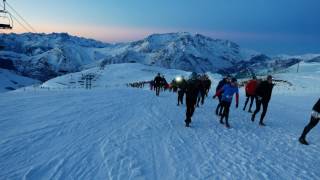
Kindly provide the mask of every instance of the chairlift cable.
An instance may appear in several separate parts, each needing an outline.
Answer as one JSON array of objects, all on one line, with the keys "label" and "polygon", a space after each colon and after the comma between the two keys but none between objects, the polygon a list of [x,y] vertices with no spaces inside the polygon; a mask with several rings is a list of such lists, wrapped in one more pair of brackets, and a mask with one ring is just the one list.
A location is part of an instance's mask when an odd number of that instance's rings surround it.
[{"label": "chairlift cable", "polygon": [[23,21],[24,21],[24,22],[32,31],[36,33],[37,31],[30,25],[31,24],[27,22],[14,8],[7,2],[6,3],[10,9],[12,9],[19,18]]},{"label": "chairlift cable", "polygon": [[[18,22],[18,24],[19,24],[28,32],[30,32],[30,30],[23,25],[14,15],[9,12],[6,12],[14,18],[12,19],[16,19],[14,20]],[[0,5],[1,8],[4,8],[4,6]]]}]

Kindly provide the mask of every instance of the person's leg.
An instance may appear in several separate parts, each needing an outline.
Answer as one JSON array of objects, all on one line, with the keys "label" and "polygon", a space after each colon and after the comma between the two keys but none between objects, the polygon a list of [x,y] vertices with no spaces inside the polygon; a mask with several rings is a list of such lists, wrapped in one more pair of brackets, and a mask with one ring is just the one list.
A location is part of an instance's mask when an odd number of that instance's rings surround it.
[{"label": "person's leg", "polygon": [[221,113],[221,96],[218,96],[219,103],[218,104],[216,108],[216,115],[220,115]]},{"label": "person's leg", "polygon": [[226,123],[226,127],[229,128],[230,128],[230,126],[228,120],[230,107],[231,103],[230,104],[229,102],[225,104],[224,109],[225,107],[224,114]]},{"label": "person's leg", "polygon": [[262,106],[263,110],[261,114],[260,120],[259,124],[260,122],[260,125],[264,125],[264,122],[263,121],[267,111],[268,107],[268,102],[262,102]]},{"label": "person's leg", "polygon": [[251,110],[253,103],[253,102],[255,98],[252,94],[250,97],[250,104],[248,112],[253,112]]},{"label": "person's leg", "polygon": [[182,91],[181,98],[181,104],[183,104],[184,91],[183,93]]},{"label": "person's leg", "polygon": [[223,124],[223,120],[225,116],[226,113],[225,110],[226,112],[225,103],[223,100],[220,104],[221,104],[221,109],[223,109],[224,110],[221,115],[220,119],[220,123]]},{"label": "person's leg", "polygon": [[218,114],[219,116],[219,112],[221,105],[220,99],[219,102],[217,106],[215,111],[217,116]]},{"label": "person's leg", "polygon": [[247,104],[249,100],[249,96],[246,96],[246,99],[245,104],[243,110],[244,111],[245,111]]},{"label": "person's leg", "polygon": [[199,104],[201,100],[201,98],[198,94],[196,105],[197,105],[198,108],[199,106]]},{"label": "person's leg", "polygon": [[203,106],[205,97],[205,92],[200,95],[202,95],[201,99],[201,103]]},{"label": "person's leg", "polygon": [[[224,108],[223,106],[220,106],[219,115],[221,116],[223,112]],[[222,102],[222,96],[220,96],[220,102]]]},{"label": "person's leg", "polygon": [[191,113],[192,115],[191,110],[192,112],[191,108],[190,103],[187,103],[186,113],[186,117],[185,124],[186,122],[186,127],[189,127],[189,125],[191,122]]},{"label": "person's leg", "polygon": [[261,100],[256,99],[256,109],[252,115],[251,120],[252,121],[254,121],[256,115],[260,110],[262,101],[261,103]]},{"label": "person's leg", "polygon": [[306,142],[306,137],[307,135],[311,130],[313,128],[319,123],[320,118],[315,118],[311,116],[310,122],[308,124],[304,129],[299,139],[299,141],[303,144],[309,145],[308,144],[307,140]]},{"label": "person's leg", "polygon": [[178,100],[177,98],[178,102],[177,105],[179,106],[181,96],[180,98],[180,95],[178,91]]}]

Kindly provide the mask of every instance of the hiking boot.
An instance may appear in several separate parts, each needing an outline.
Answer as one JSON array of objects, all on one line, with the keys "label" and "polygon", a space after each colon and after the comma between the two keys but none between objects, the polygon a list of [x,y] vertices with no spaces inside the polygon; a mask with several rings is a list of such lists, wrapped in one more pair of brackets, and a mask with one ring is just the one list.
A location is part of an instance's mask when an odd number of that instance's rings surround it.
[{"label": "hiking boot", "polygon": [[221,119],[220,122],[221,124],[225,124],[224,123]]},{"label": "hiking boot", "polygon": [[253,123],[255,121],[255,117],[256,116],[252,115],[251,120]]},{"label": "hiking boot", "polygon": [[228,124],[225,125],[227,126],[225,127],[230,128],[230,125]]},{"label": "hiking boot", "polygon": [[300,137],[299,140],[300,143],[305,145],[309,145],[309,144],[305,139],[305,138]]},{"label": "hiking boot", "polygon": [[261,126],[265,126],[267,125],[262,122],[259,122],[259,125]]}]

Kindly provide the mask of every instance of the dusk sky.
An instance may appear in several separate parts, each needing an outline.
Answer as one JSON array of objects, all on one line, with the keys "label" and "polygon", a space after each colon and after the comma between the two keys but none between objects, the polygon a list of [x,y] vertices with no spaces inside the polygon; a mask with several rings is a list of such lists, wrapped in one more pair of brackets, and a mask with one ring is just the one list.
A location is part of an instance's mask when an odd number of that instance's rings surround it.
[{"label": "dusk sky", "polygon": [[[137,40],[153,33],[182,32],[200,33],[215,38],[227,39],[236,42],[242,47],[253,49],[262,52],[273,55],[286,53],[287,54],[320,53],[320,15],[319,10],[320,4],[320,0],[174,0],[78,0],[6,0],[39,32],[67,32],[74,35],[78,35],[88,37],[107,42],[119,42]],[[25,30],[15,22],[15,28],[13,32],[25,32]]]}]

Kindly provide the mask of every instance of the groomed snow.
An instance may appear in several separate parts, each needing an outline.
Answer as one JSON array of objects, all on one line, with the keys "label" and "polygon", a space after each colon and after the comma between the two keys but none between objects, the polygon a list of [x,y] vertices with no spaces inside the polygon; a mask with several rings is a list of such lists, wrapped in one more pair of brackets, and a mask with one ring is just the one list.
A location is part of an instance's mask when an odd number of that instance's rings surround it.
[{"label": "groomed snow", "polygon": [[[308,139],[311,145],[307,146],[300,145],[297,140],[303,128],[308,121],[313,104],[319,97],[319,92],[309,92],[305,94],[298,89],[292,91],[288,95],[283,93],[287,87],[275,89],[266,118],[266,127],[259,127],[257,122],[251,123],[249,113],[242,111],[244,96],[242,91],[240,98],[240,108],[235,110],[233,102],[230,117],[231,129],[227,129],[218,123],[218,117],[213,113],[218,101],[211,99],[212,93],[206,100],[205,105],[196,109],[191,128],[184,128],[185,107],[177,107],[176,102],[176,94],[165,92],[156,97],[154,92],[147,89],[137,89],[120,86],[105,87],[104,74],[99,80],[104,86],[92,90],[76,89],[55,89],[45,90],[38,88],[31,90],[6,93],[0,95],[0,179],[162,179],[174,179],[178,180],[195,179],[319,179],[320,175],[319,168],[320,144],[319,125],[309,134]],[[130,72],[126,78],[142,80],[141,70],[137,70],[135,74]],[[122,79],[114,78],[113,82],[127,82]],[[296,75],[296,83],[301,82]],[[320,76],[313,76],[319,81]],[[285,77],[290,79],[289,72]],[[313,72],[308,72],[311,77]]]}]

